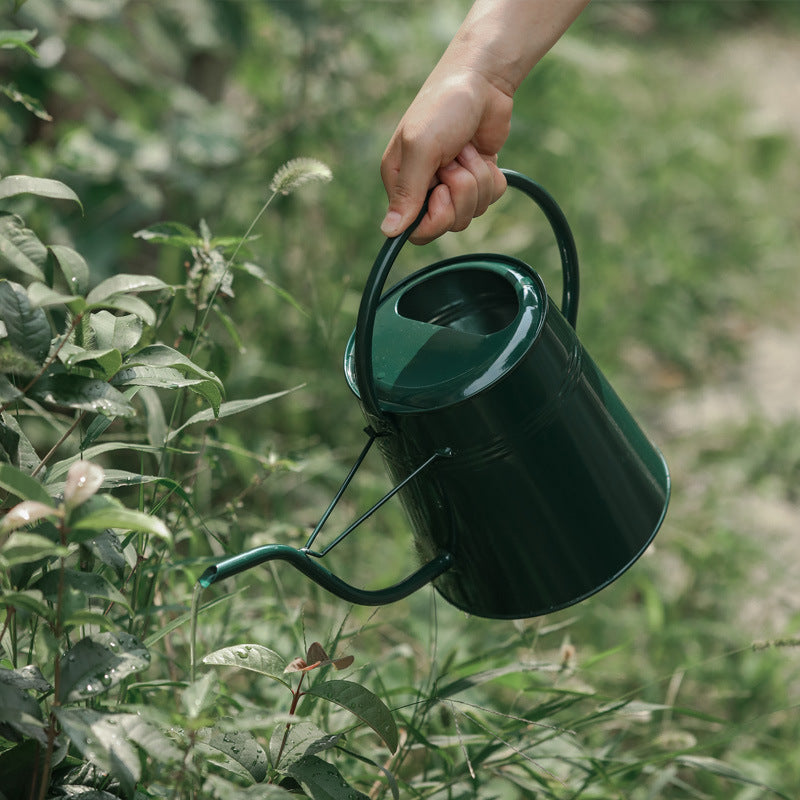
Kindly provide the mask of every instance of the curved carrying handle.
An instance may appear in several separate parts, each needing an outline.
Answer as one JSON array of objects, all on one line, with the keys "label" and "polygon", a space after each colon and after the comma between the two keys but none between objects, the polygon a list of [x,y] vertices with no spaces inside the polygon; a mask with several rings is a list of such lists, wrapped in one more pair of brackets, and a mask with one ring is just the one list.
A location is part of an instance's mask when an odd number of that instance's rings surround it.
[{"label": "curved carrying handle", "polygon": [[[376,418],[384,417],[380,410],[375,389],[372,359],[372,345],[375,319],[382,292],[390,271],[401,249],[427,212],[427,199],[418,217],[405,231],[396,237],[387,239],[377,256],[367,280],[363,293],[356,324],[354,353],[357,384],[360,398],[366,412]],[[502,169],[508,185],[520,190],[534,201],[544,213],[550,224],[558,244],[562,267],[563,281],[561,312],[572,327],[576,325],[579,291],[579,272],[577,252],[573,236],[563,212],[551,195],[540,185],[518,172]]]}]

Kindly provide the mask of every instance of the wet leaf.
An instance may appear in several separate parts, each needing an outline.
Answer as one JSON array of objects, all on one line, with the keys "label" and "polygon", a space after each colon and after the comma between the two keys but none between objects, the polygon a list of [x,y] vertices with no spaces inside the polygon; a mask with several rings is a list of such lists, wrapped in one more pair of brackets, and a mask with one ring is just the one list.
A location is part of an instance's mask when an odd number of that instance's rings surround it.
[{"label": "wet leaf", "polygon": [[34,523],[49,516],[57,517],[62,516],[62,512],[48,504],[41,503],[37,501],[29,500],[18,504],[8,511],[0,522],[0,534],[5,534]]},{"label": "wet leaf", "polygon": [[287,772],[307,788],[315,800],[369,800],[366,795],[350,786],[334,766],[313,755],[308,755],[291,765]]},{"label": "wet leaf", "polygon": [[245,644],[225,648],[215,651],[207,655],[202,659],[202,663],[223,666],[230,666],[254,671],[276,679],[285,684],[283,674],[286,662],[279,654],[265,647],[255,644]]},{"label": "wet leaf", "polygon": [[[283,739],[286,730],[285,726],[280,725],[275,728],[271,737],[269,745],[270,760],[275,768],[279,767],[283,770],[306,755],[310,755],[334,747],[342,739],[340,735],[330,736],[313,724],[308,722],[299,722],[291,724],[284,744]],[[275,763],[280,752],[280,763]],[[283,742],[283,752],[280,751]]]},{"label": "wet leaf", "polygon": [[49,249],[58,264],[65,279],[69,292],[74,292],[83,296],[89,289],[90,273],[89,267],[85,260],[79,253],[68,247],[60,245],[50,245]]},{"label": "wet leaf", "polygon": [[59,359],[68,371],[73,372],[75,367],[92,370],[97,378],[110,379],[118,372],[122,364],[122,354],[116,348],[96,349],[89,350],[66,343],[59,352]]},{"label": "wet leaf", "polygon": [[[58,708],[53,709],[63,730],[76,748],[86,760],[106,771],[117,780],[126,796],[133,796],[135,786],[141,776],[141,762],[138,750],[133,744],[139,745],[139,740],[148,741],[158,732],[134,714],[117,714],[103,713],[87,708]],[[160,734],[159,746],[148,749],[148,754],[164,761],[171,746],[167,738]]]},{"label": "wet leaf", "polygon": [[267,773],[267,755],[252,733],[244,731],[223,732],[217,729],[211,729],[206,731],[202,739],[208,746],[223,753],[243,767],[256,783],[263,781]]},{"label": "wet leaf", "polygon": [[42,593],[37,590],[26,590],[14,592],[3,592],[0,596],[0,607],[11,608],[23,608],[47,620],[51,619],[51,610],[45,602]]},{"label": "wet leaf", "polygon": [[330,701],[349,711],[374,730],[392,752],[396,750],[398,743],[398,733],[396,725],[390,710],[377,696],[359,684],[350,681],[340,680],[332,680],[320,684],[307,690],[306,694],[316,696]]},{"label": "wet leaf", "polygon": [[132,674],[147,668],[150,663],[150,654],[142,643],[131,634],[106,632],[90,635],[81,640],[61,658],[61,677],[59,689],[59,699],[63,702],[72,702],[89,698],[104,693]]},{"label": "wet leaf", "polygon": [[216,701],[218,693],[218,681],[215,673],[209,672],[196,681],[189,684],[182,692],[182,704],[189,719],[197,719],[206,711],[212,708]]},{"label": "wet leaf", "polygon": [[73,313],[79,312],[85,303],[80,296],[64,294],[49,287],[43,283],[39,282],[34,282],[28,285],[27,292],[31,305],[39,308],[43,308],[61,305],[68,306]]},{"label": "wet leaf", "polygon": [[102,414],[106,416],[120,416],[127,417],[135,415],[134,408],[126,398],[116,389],[104,381],[77,375],[57,374],[42,379],[35,384],[30,393],[32,397],[41,403]]},{"label": "wet leaf", "polygon": [[15,670],[0,668],[0,683],[4,683],[22,689],[40,692],[46,692],[51,691],[52,687],[42,674],[38,666],[32,664]]},{"label": "wet leaf", "polygon": [[64,499],[67,511],[82,504],[95,494],[103,484],[105,473],[101,467],[89,461],[79,460],[72,464],[69,469],[64,489]]},{"label": "wet leaf", "polygon": [[98,348],[113,348],[124,354],[131,350],[138,344],[143,332],[142,320],[136,315],[130,314],[119,316],[113,314],[106,310],[101,310],[90,314],[90,324],[95,334]]}]

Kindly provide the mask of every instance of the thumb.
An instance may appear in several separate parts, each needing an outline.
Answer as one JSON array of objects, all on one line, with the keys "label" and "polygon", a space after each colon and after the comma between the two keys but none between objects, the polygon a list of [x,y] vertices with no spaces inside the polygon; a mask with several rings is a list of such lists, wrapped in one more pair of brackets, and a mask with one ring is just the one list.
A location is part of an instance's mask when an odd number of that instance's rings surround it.
[{"label": "thumb", "polygon": [[388,237],[395,237],[408,228],[414,221],[422,208],[428,189],[435,185],[435,166],[429,168],[415,164],[408,158],[397,170],[390,169],[382,170],[385,186],[388,196],[388,209],[380,230]]}]

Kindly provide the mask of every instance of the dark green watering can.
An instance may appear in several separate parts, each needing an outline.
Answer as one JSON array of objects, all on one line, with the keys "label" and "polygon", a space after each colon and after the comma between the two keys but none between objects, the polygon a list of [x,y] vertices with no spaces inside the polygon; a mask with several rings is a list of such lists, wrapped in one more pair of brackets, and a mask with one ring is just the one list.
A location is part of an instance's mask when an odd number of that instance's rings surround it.
[{"label": "dark green watering can", "polygon": [[[352,603],[374,605],[396,601],[431,581],[446,600],[469,613],[492,618],[524,618],[552,612],[578,602],[608,585],[636,561],[653,539],[666,513],[670,489],[668,468],[582,346],[575,333],[579,284],[577,255],[571,231],[558,205],[540,186],[517,172],[504,171],[508,184],[531,198],[547,216],[559,245],[563,274],[561,312],[553,305],[537,272],[518,259],[494,254],[466,255],[432,264],[382,292],[395,258],[420,219],[399,237],[387,240],[377,257],[364,290],[356,326],[345,352],[345,375],[367,418],[369,442],[303,549],[270,544],[226,560],[206,570],[199,580],[205,586],[267,560],[284,559],[334,594]],[[319,560],[396,493],[408,514],[423,567],[394,586],[375,591],[354,588],[320,565]],[[376,442],[396,486],[390,493],[320,551],[312,549],[315,539],[372,445]]]}]

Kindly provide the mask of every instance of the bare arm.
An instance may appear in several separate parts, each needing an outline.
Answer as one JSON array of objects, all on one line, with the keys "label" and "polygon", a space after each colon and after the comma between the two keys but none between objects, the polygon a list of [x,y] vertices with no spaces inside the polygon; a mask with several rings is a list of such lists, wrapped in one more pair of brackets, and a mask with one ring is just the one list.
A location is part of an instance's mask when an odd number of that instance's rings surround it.
[{"label": "bare arm", "polygon": [[505,180],[497,166],[497,156],[508,135],[515,92],[526,76],[582,11],[590,0],[476,0],[465,20],[398,125],[382,158],[381,173],[389,200],[388,211],[381,227],[385,235],[393,237],[409,226],[419,212],[428,189],[434,186],[428,213],[411,239],[416,243],[427,242],[448,230],[462,230],[505,192]]}]

